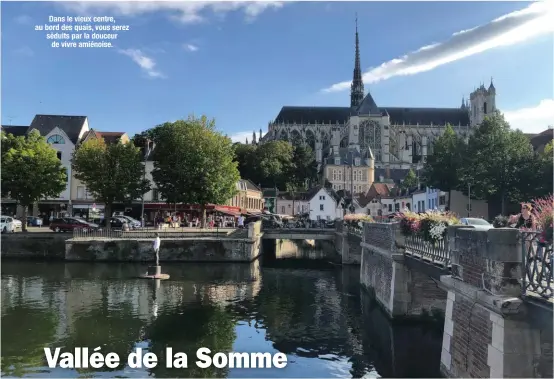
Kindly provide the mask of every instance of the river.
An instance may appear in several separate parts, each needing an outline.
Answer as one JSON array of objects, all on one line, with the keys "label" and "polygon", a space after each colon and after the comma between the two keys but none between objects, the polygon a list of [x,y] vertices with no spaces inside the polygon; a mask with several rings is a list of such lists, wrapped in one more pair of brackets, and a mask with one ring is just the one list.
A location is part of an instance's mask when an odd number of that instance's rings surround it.
[{"label": "river", "polygon": [[[315,378],[344,377],[438,377],[443,326],[435,324],[391,324],[365,291],[359,290],[359,267],[343,267],[320,260],[312,262],[279,259],[264,263],[260,261],[249,264],[166,264],[162,270],[172,276],[170,280],[158,282],[135,278],[146,270],[146,265],[121,264],[18,262],[4,261],[1,268],[2,350],[2,376],[23,377],[265,377]],[[126,362],[127,355],[137,347],[156,354],[160,363],[154,368],[129,368],[126,364],[114,369],[77,369],[47,368],[43,347],[60,348],[64,351],[71,351],[76,347],[88,347],[92,350],[100,345],[103,352],[115,352]],[[207,347],[214,352],[284,352],[288,359],[287,367],[280,369],[198,368],[195,364],[198,347]],[[188,354],[188,369],[169,369],[164,366],[166,346]]]}]

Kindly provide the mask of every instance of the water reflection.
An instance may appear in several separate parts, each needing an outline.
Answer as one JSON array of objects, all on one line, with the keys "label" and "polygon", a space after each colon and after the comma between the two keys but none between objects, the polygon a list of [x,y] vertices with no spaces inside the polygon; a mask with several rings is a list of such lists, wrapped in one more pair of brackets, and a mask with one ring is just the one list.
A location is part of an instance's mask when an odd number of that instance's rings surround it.
[{"label": "water reflection", "polygon": [[[394,356],[405,351],[413,355],[419,348],[412,336],[443,339],[413,327],[402,329],[390,325],[377,308],[371,306],[360,293],[357,268],[313,269],[261,267],[260,263],[215,265],[175,264],[163,266],[172,279],[163,282],[136,279],[145,266],[124,264],[77,264],[4,262],[2,266],[2,372],[3,376],[104,377],[337,377],[389,376],[427,376],[434,371],[412,364],[409,357]],[[81,347],[94,348],[101,345],[103,352],[114,351],[125,361],[128,354],[138,346],[157,354],[159,363],[154,369],[131,369],[125,365],[113,370],[67,370],[46,368],[42,347],[60,347],[65,350]],[[200,369],[194,364],[198,347],[208,347],[214,352],[223,351],[286,353],[290,362],[285,369]],[[165,367],[166,346],[188,354],[188,369],[169,369]],[[427,366],[437,368],[440,355],[425,358]],[[403,371],[398,369],[399,364],[408,368]],[[412,350],[406,350],[406,346],[414,346]]]}]

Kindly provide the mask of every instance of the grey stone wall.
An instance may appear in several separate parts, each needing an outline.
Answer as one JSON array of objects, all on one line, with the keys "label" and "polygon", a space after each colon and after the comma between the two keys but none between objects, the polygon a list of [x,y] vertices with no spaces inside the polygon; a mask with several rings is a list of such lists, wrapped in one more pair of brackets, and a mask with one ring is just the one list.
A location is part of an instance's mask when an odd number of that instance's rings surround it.
[{"label": "grey stone wall", "polygon": [[71,238],[71,234],[58,234],[46,232],[42,233],[29,232],[25,233],[3,234],[1,238],[0,250],[2,259],[8,258],[17,259],[30,259],[63,260],[65,253],[65,241]]},{"label": "grey stone wall", "polygon": [[446,292],[439,286],[440,268],[404,255],[404,237],[401,235],[397,223],[365,223],[364,227],[360,279],[364,287],[374,292],[376,300],[381,304],[390,317],[426,317],[430,315],[437,316],[443,315],[446,307]]},{"label": "grey stone wall", "polygon": [[519,231],[512,229],[495,229],[487,231],[450,227],[448,233],[448,243],[451,250],[452,264],[452,275],[441,276],[441,282],[448,292],[445,316],[442,352],[441,357],[441,371],[445,377],[482,377],[486,378],[511,377],[552,377],[552,304],[524,300],[521,296],[522,292],[522,272],[524,268]]},{"label": "grey stone wall", "polygon": [[[261,241],[260,237],[252,239],[210,238],[182,239],[168,239],[162,238],[160,250],[160,262],[179,261],[204,262],[222,262],[226,261],[237,262],[251,262],[259,256],[261,248]],[[151,262],[155,260],[152,239],[138,239],[132,240],[120,239],[104,240],[68,240],[65,245],[65,259],[69,261],[110,261],[133,262]]]}]

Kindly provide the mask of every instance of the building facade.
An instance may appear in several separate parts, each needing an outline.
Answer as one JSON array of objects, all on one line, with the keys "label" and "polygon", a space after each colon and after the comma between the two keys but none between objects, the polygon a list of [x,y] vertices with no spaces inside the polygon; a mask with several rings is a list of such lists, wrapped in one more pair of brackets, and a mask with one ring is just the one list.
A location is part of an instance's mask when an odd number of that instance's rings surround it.
[{"label": "building facade", "polygon": [[268,132],[260,139],[262,143],[271,140],[299,140],[310,145],[315,152],[315,159],[322,165],[334,154],[333,146],[356,148],[364,158],[373,155],[375,169],[405,170],[410,168],[417,169],[422,167],[425,156],[432,154],[434,140],[443,133],[447,124],[451,125],[457,134],[466,138],[475,126],[496,109],[496,91],[492,81],[487,89],[482,83],[467,99],[462,99],[461,106],[449,108],[415,108],[378,106],[370,92],[365,93],[362,78],[358,30],[356,24],[354,73],[351,87],[350,106],[340,107],[284,106],[274,120],[268,124]]},{"label": "building facade", "polygon": [[374,182],[374,159],[370,149],[364,156],[357,147],[345,148],[341,148],[337,145],[332,147],[332,152],[328,158],[324,161],[324,179],[330,183],[331,187],[334,191],[345,190],[354,194],[366,193]]}]

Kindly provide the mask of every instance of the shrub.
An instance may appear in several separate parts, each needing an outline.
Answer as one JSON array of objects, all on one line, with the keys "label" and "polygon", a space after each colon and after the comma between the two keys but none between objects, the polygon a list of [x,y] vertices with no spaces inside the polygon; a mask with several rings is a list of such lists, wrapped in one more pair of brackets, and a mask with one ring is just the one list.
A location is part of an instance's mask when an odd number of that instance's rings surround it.
[{"label": "shrub", "polygon": [[507,227],[509,223],[509,219],[507,216],[499,215],[495,217],[493,221],[493,226],[496,228],[500,228]]}]

